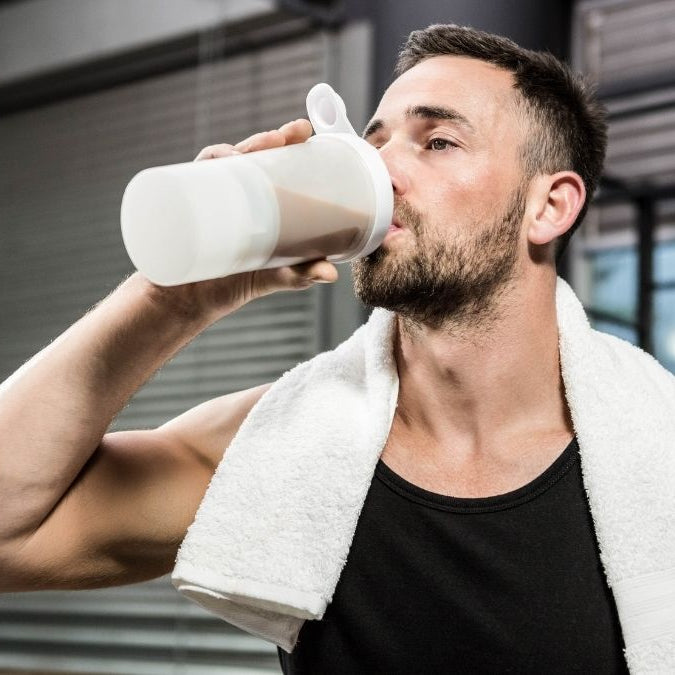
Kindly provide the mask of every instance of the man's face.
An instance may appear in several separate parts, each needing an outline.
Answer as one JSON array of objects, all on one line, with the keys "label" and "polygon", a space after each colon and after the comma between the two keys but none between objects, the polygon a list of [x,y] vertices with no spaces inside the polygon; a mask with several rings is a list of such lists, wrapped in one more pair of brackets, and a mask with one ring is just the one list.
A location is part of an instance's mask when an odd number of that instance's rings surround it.
[{"label": "man's face", "polygon": [[423,61],[399,77],[385,93],[363,136],[380,151],[391,175],[394,191],[394,220],[402,228],[389,233],[382,246],[368,256],[352,263],[356,294],[365,305],[385,307],[413,321],[437,328],[450,322],[463,325],[484,323],[498,295],[517,274],[525,194],[519,151],[524,138],[524,124],[518,116],[511,74],[478,60],[441,55]]}]

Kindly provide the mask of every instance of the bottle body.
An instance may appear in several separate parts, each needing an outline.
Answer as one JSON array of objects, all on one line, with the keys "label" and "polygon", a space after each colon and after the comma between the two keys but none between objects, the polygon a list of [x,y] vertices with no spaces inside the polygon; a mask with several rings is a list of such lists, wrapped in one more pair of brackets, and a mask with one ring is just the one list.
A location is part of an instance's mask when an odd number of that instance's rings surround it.
[{"label": "bottle body", "polygon": [[128,185],[122,201],[121,218],[124,243],[134,265],[153,282],[162,285],[174,285],[324,258],[334,262],[344,262],[369,253],[381,243],[391,221],[393,194],[386,169],[376,150],[360,138],[341,138],[347,134],[321,134],[304,143],[217,159],[149,168],[137,174]]}]

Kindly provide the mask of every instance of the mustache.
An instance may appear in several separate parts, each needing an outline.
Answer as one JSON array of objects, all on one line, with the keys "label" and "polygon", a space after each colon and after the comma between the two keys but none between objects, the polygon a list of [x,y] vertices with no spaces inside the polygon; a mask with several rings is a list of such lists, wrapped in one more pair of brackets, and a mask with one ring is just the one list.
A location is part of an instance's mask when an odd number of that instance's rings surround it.
[{"label": "mustache", "polygon": [[403,226],[412,230],[416,233],[419,231],[423,218],[422,214],[403,199],[399,198],[394,198],[394,219]]}]

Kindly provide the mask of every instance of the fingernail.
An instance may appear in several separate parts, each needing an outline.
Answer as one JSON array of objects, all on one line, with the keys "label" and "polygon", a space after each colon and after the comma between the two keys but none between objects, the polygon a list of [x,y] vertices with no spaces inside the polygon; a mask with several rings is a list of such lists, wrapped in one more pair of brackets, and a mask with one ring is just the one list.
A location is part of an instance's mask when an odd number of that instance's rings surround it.
[{"label": "fingernail", "polygon": [[333,283],[332,281],[324,279],[316,278],[312,278],[312,282],[313,281],[317,283]]}]

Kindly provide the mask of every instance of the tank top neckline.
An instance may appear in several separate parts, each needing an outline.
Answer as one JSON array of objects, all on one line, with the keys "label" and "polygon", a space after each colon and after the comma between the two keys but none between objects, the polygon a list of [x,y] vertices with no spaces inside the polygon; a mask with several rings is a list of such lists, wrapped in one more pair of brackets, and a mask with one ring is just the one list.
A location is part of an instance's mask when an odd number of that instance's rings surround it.
[{"label": "tank top neckline", "polygon": [[388,488],[408,500],[430,508],[458,513],[483,513],[503,510],[519,506],[536,498],[548,490],[566,474],[578,460],[578,443],[575,435],[565,449],[544,472],[523,486],[503,494],[486,497],[456,497],[435,493],[411,483],[396,473],[379,458],[374,475]]}]

